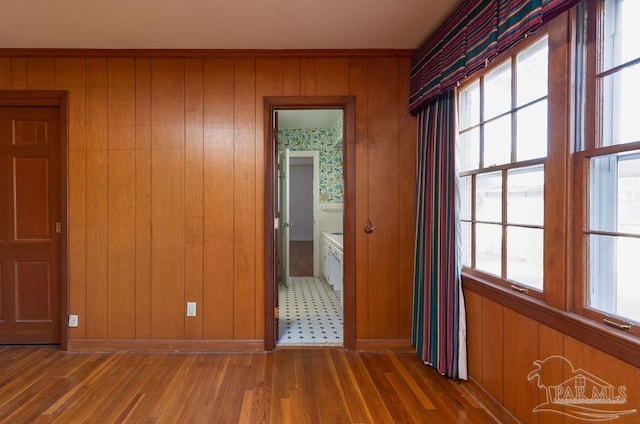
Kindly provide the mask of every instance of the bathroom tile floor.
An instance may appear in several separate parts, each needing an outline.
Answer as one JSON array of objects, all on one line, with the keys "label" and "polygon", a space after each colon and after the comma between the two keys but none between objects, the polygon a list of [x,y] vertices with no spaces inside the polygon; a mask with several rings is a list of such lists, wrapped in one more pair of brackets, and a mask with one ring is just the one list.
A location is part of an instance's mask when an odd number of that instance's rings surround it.
[{"label": "bathroom tile floor", "polygon": [[279,288],[279,336],[278,345],[313,345],[317,344],[334,345],[343,345],[343,312],[338,295],[334,292],[329,284],[324,279],[313,277],[290,277],[289,288],[281,284]]}]

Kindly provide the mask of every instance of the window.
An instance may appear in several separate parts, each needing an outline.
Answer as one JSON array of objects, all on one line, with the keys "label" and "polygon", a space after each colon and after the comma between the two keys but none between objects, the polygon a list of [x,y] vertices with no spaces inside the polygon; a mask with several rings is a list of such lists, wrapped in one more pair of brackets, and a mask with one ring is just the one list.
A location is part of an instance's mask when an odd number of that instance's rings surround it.
[{"label": "window", "polygon": [[640,281],[637,276],[637,260],[640,249],[640,120],[637,115],[637,102],[640,96],[640,29],[637,23],[640,19],[640,3],[636,0],[605,0],[591,4],[587,14],[589,20],[587,30],[590,36],[598,42],[588,44],[587,56],[592,60],[587,60],[584,71],[587,75],[586,116],[595,118],[586,120],[585,139],[580,141],[575,167],[584,172],[578,172],[577,184],[582,192],[583,203],[577,206],[583,208],[576,243],[582,254],[577,257],[577,288],[576,309],[583,314],[620,329],[634,332],[633,324],[640,323]]},{"label": "window", "polygon": [[536,320],[628,362],[640,366],[640,278],[637,264],[640,250],[640,120],[637,104],[640,100],[640,0],[595,0],[584,1],[568,12],[553,19],[458,87],[458,158],[462,277],[465,288],[523,313]]},{"label": "window", "polygon": [[543,294],[544,256],[545,177],[548,137],[547,125],[548,93],[548,37],[543,34],[529,41],[515,53],[497,63],[480,76],[464,84],[458,91],[459,124],[458,145],[460,188],[462,255],[463,266],[489,280],[538,297]]}]

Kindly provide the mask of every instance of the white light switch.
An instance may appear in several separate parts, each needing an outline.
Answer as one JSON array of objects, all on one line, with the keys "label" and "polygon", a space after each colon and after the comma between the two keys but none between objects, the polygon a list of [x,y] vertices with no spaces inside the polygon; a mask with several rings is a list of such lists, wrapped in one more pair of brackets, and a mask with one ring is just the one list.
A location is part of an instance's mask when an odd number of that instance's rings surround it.
[{"label": "white light switch", "polygon": [[196,315],[196,302],[187,302],[187,316],[191,317],[195,317]]}]

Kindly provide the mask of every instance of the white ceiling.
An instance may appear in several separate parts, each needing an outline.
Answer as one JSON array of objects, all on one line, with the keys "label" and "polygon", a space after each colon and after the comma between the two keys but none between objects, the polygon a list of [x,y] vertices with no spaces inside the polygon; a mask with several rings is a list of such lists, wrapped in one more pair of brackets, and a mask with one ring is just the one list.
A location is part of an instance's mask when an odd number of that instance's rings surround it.
[{"label": "white ceiling", "polygon": [[0,16],[0,48],[71,48],[110,49],[417,49],[462,0],[100,0],[2,0]]}]

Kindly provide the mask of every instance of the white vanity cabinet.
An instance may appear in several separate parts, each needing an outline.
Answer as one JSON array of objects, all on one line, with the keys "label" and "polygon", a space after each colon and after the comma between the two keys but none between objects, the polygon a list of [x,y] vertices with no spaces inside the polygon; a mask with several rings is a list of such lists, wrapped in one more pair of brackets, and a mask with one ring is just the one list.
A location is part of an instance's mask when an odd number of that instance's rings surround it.
[{"label": "white vanity cabinet", "polygon": [[328,281],[329,277],[328,276],[328,264],[329,246],[329,242],[325,235],[327,233],[322,233],[321,242],[321,268],[322,276]]},{"label": "white vanity cabinet", "polygon": [[343,305],[343,242],[343,238],[342,233],[322,233],[321,241],[322,263],[322,273],[333,289],[339,296],[341,305]]}]

